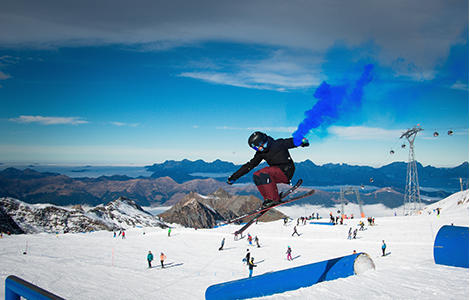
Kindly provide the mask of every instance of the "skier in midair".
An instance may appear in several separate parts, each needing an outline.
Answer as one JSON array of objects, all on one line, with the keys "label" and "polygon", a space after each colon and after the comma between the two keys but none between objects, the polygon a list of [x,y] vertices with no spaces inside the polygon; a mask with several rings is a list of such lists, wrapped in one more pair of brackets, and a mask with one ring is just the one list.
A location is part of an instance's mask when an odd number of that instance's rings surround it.
[{"label": "skier in midair", "polygon": [[255,150],[256,152],[253,158],[242,166],[239,170],[234,173],[227,179],[227,183],[231,185],[241,177],[249,172],[265,160],[269,166],[258,171],[253,174],[253,180],[264,200],[263,207],[268,207],[279,203],[280,197],[277,186],[278,183],[290,183],[295,171],[295,166],[288,150],[300,146],[305,147],[309,147],[309,141],[305,138],[299,141],[293,138],[283,139],[274,139],[262,132],[256,131],[249,137],[248,142],[249,146]]}]

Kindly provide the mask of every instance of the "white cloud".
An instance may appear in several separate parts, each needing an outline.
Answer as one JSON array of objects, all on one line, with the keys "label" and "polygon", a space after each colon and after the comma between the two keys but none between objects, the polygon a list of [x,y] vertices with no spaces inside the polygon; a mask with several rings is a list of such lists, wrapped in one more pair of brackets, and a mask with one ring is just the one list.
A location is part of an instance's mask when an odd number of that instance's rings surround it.
[{"label": "white cloud", "polygon": [[467,91],[469,90],[469,86],[468,83],[463,83],[459,81],[458,81],[452,85],[451,88],[452,89],[463,90]]},{"label": "white cloud", "polygon": [[119,127],[124,126],[133,127],[137,127],[141,124],[139,123],[131,123],[115,122],[111,122],[111,124],[112,124]]},{"label": "white cloud", "polygon": [[405,130],[392,130],[374,127],[356,126],[342,127],[344,126],[332,126],[328,128],[328,133],[336,135],[339,139],[348,140],[395,140],[399,138]]},{"label": "white cloud", "polygon": [[221,127],[216,127],[216,129],[221,130],[230,130],[249,131],[253,131],[272,132],[287,132],[292,133],[298,128],[294,127],[237,127],[219,126]]},{"label": "white cloud", "polygon": [[1,71],[0,72],[0,80],[5,80],[11,77],[11,76],[6,74]]},{"label": "white cloud", "polygon": [[271,73],[261,70],[246,71],[241,73],[235,73],[231,74],[227,73],[205,72],[185,72],[180,74],[181,77],[187,77],[204,81],[215,84],[219,84],[230,85],[240,87],[251,88],[265,90],[271,90],[282,91],[300,89],[307,89],[319,84],[320,80],[308,74],[286,75]]},{"label": "white cloud", "polygon": [[9,121],[20,123],[37,123],[45,125],[57,125],[61,124],[76,125],[89,123],[88,121],[80,120],[80,118],[76,117],[54,117],[32,116],[19,116],[21,117],[9,119],[11,120]]},{"label": "white cloud", "polygon": [[[320,65],[322,61],[318,59],[316,55],[295,52],[287,53],[290,51],[284,50],[277,50],[268,54],[267,57],[257,60],[234,61],[234,60],[225,61],[217,60],[217,62],[204,59],[198,62],[192,62],[187,66],[198,70],[180,73],[178,76],[192,78],[216,84],[220,84],[265,90],[274,90],[279,91],[307,89],[317,86],[321,83]],[[229,72],[225,71],[226,69],[235,70]]]}]

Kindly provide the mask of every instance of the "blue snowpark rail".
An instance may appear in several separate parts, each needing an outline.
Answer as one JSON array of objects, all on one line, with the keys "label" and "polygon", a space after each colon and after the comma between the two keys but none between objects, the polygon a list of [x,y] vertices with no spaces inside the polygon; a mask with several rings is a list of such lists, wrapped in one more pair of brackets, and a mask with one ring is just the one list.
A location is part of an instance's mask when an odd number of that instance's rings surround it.
[{"label": "blue snowpark rail", "polygon": [[16,276],[10,274],[5,280],[5,300],[20,300],[22,297],[29,300],[65,300],[65,299],[51,293]]},{"label": "blue snowpark rail", "polygon": [[368,270],[375,269],[375,264],[367,253],[359,253],[301,266],[279,271],[267,273],[261,275],[209,286],[206,290],[205,295],[206,300],[216,300],[245,299],[272,295],[311,286],[319,282],[333,280],[348,277],[356,274],[360,274]]},{"label": "blue snowpark rail", "polygon": [[310,224],[319,225],[330,225],[330,226],[334,225],[334,223],[328,222],[310,222]]},{"label": "blue snowpark rail", "polygon": [[457,226],[443,225],[440,229],[436,236],[434,244],[434,260],[436,264],[458,267],[469,268],[469,227]]}]

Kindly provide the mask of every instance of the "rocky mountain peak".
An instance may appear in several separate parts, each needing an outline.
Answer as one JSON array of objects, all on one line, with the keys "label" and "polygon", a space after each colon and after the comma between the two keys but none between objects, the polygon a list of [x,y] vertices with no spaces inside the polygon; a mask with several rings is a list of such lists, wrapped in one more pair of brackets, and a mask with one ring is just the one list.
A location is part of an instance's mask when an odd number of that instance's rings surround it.
[{"label": "rocky mountain peak", "polygon": [[232,197],[228,192],[221,188],[220,187],[217,191],[211,194],[208,195],[212,195],[218,198],[224,199],[225,198],[227,199]]},{"label": "rocky mountain peak", "polygon": [[[159,215],[165,222],[172,223],[176,223],[186,227],[201,228],[212,228],[220,223],[233,218],[250,212],[256,209],[262,202],[259,198],[252,196],[233,196],[224,190],[220,188],[215,193],[204,196],[196,192],[192,191],[170,209]],[[270,221],[280,219],[286,216],[274,209],[267,212],[260,221]]]},{"label": "rocky mountain peak", "polygon": [[224,221],[224,219],[218,212],[208,205],[204,203],[204,197],[195,192],[191,192],[170,209],[159,215],[161,219],[168,223],[176,223],[186,227],[195,228],[212,228],[220,222]]}]

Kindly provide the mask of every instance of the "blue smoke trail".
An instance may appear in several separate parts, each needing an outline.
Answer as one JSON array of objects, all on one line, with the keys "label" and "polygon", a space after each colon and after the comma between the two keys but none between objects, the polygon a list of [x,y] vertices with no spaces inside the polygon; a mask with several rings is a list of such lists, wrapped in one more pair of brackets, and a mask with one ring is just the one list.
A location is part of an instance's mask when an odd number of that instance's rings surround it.
[{"label": "blue smoke trail", "polygon": [[313,96],[319,100],[311,109],[305,112],[305,118],[299,125],[297,129],[293,134],[295,145],[300,144],[303,137],[304,137],[313,129],[321,127],[326,128],[340,118],[343,110],[348,109],[352,106],[360,106],[363,93],[363,88],[372,80],[373,76],[372,71],[375,65],[369,64],[364,66],[364,71],[359,80],[357,80],[354,88],[348,96],[347,91],[348,85],[333,86],[324,82],[318,87]]}]

